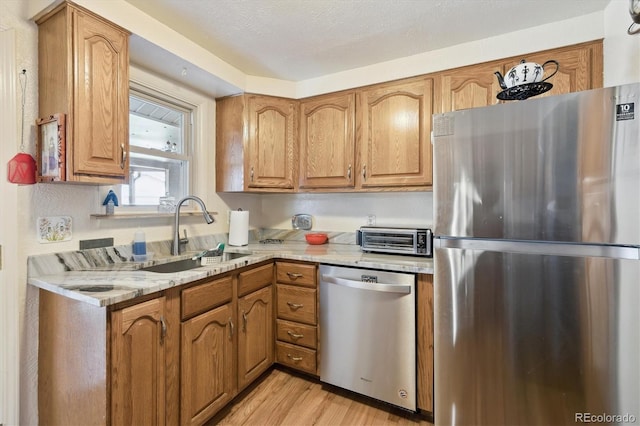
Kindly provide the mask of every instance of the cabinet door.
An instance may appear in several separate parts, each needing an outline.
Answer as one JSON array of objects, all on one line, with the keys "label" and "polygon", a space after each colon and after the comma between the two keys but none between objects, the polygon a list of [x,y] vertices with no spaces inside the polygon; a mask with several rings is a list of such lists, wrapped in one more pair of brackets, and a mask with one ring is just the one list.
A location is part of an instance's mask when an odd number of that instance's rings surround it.
[{"label": "cabinet door", "polygon": [[445,71],[441,74],[441,112],[450,112],[465,109],[493,105],[498,103],[497,95],[501,90],[497,77],[495,76],[495,72],[499,72],[504,75],[503,63],[495,61]]},{"label": "cabinet door", "polygon": [[239,323],[238,344],[238,389],[241,389],[253,381],[273,364],[274,356],[273,307],[273,294],[272,285],[249,294],[238,300],[238,319]]},{"label": "cabinet door", "polygon": [[165,298],[161,297],[110,313],[111,315],[111,424],[165,425],[165,338],[166,334],[165,311]]},{"label": "cabinet door", "polygon": [[[529,62],[535,62],[541,64],[549,60],[554,60],[559,63],[558,72],[547,80],[553,85],[552,89],[536,97],[536,98],[569,93],[602,87],[602,72],[601,51],[601,42],[597,42],[550,50],[529,55],[523,55],[521,59],[525,59]],[[504,67],[505,73],[512,67],[519,63],[520,59],[515,58],[511,61],[504,61]],[[553,64],[545,66],[544,78],[550,75],[555,68]]]},{"label": "cabinet door", "polygon": [[353,176],[355,165],[355,93],[350,93],[319,97],[301,102],[300,125],[300,188],[311,188],[334,187],[348,188],[354,186]]},{"label": "cabinet door", "polygon": [[360,162],[358,178],[359,187],[427,186],[432,184],[432,168],[430,134],[431,128],[433,79],[424,77],[393,83],[377,85],[369,89],[363,90],[357,94],[357,120],[359,132],[357,140]]},{"label": "cabinet door", "polygon": [[289,99],[258,96],[250,96],[248,101],[249,127],[249,148],[245,173],[245,180],[249,188],[267,188],[294,189],[294,163],[297,159],[296,150],[296,137],[297,127],[296,123],[297,109],[297,102]]},{"label": "cabinet door", "polygon": [[234,318],[232,304],[229,303],[182,323],[181,364],[181,424],[186,425],[202,424],[233,398],[235,390],[234,381],[233,343],[235,330]]},{"label": "cabinet door", "polygon": [[417,407],[426,411],[433,412],[434,370],[434,315],[433,292],[433,275],[419,274],[416,287],[417,291],[416,299],[417,331],[417,368],[418,372],[417,387]]},{"label": "cabinet door", "polygon": [[74,24],[75,69],[78,74],[74,86],[73,174],[116,177],[125,180],[128,174],[128,162],[126,156],[128,149],[128,132],[129,76],[128,34],[94,17],[76,10]]}]

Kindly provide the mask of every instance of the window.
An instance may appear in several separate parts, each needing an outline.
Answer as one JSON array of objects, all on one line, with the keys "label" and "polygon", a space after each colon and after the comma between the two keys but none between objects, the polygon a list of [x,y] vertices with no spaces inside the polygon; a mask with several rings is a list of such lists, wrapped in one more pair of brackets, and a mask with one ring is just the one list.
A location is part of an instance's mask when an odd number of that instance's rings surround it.
[{"label": "window", "polygon": [[130,89],[129,125],[130,139],[130,157],[129,184],[121,186],[121,203],[125,206],[158,206],[160,197],[168,195],[178,200],[191,193],[190,182],[193,147],[192,125],[195,106],[191,105],[134,83],[132,83]]}]

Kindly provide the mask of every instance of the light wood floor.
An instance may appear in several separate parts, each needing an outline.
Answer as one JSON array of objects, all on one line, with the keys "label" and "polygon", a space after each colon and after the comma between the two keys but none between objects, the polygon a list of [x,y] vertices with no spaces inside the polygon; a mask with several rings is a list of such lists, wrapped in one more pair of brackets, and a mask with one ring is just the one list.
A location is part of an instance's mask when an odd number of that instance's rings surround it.
[{"label": "light wood floor", "polygon": [[407,412],[402,410],[333,386],[322,384],[317,380],[280,368],[274,368],[241,394],[230,404],[213,418],[207,425],[286,426],[325,425],[335,426],[386,425],[417,425],[432,426],[424,416]]}]

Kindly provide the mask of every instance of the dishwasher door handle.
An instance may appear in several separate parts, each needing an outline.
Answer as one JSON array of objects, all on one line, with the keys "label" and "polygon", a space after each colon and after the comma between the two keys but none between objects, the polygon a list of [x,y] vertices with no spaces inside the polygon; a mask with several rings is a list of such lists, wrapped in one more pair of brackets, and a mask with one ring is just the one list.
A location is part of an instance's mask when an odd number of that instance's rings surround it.
[{"label": "dishwasher door handle", "polygon": [[383,283],[371,283],[340,278],[326,275],[321,275],[322,281],[329,283],[352,288],[373,291],[393,293],[410,294],[413,286],[409,285],[387,284]]}]

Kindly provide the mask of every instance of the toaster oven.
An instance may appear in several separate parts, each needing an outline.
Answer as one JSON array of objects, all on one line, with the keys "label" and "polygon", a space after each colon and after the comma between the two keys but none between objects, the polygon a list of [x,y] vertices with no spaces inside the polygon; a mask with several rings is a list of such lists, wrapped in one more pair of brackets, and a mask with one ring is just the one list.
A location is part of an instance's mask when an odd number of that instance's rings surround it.
[{"label": "toaster oven", "polygon": [[432,233],[431,229],[425,228],[382,227],[363,226],[356,233],[356,240],[362,251],[395,254],[401,254],[419,256],[432,257]]}]

